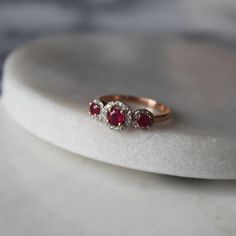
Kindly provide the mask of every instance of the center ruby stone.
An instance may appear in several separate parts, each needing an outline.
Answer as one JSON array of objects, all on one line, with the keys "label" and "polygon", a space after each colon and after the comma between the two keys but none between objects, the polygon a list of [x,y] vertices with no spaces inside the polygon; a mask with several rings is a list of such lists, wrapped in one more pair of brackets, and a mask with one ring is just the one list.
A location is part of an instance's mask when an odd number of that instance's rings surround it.
[{"label": "center ruby stone", "polygon": [[111,125],[118,126],[119,124],[123,125],[124,124],[126,120],[126,118],[125,114],[121,111],[122,110],[116,107],[114,107],[107,113],[107,117],[108,121]]}]

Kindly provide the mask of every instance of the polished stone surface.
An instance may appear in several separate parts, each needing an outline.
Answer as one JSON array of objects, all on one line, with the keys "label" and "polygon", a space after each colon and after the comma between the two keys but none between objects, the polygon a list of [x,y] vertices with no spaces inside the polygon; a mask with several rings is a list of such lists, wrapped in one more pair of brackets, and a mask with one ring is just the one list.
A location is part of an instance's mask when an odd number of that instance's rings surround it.
[{"label": "polished stone surface", "polygon": [[62,150],[37,138],[14,123],[0,104],[0,222],[0,235],[9,236],[20,236],[65,235],[108,236],[112,235],[123,236],[136,236],[159,235],[171,236],[175,235],[188,236],[207,236],[211,235],[218,236],[234,236],[236,231],[236,181],[220,181],[198,180],[165,176],[126,169],[91,160]]},{"label": "polished stone surface", "polygon": [[[235,96],[236,56],[233,50],[219,45],[197,40],[189,40],[181,38],[168,38],[153,34],[124,34],[89,34],[55,37],[40,40],[26,46],[12,53],[5,65],[3,96],[3,103],[13,118],[21,125],[34,134],[60,147],[93,159],[135,169],[188,177],[221,179],[236,178],[236,113]],[[131,131],[129,128],[121,133],[115,133],[101,123],[94,120],[88,115],[88,104],[95,97],[106,94],[116,94],[118,93],[149,97],[161,101],[173,109],[173,120],[165,125],[154,127],[147,132],[140,130]]]}]

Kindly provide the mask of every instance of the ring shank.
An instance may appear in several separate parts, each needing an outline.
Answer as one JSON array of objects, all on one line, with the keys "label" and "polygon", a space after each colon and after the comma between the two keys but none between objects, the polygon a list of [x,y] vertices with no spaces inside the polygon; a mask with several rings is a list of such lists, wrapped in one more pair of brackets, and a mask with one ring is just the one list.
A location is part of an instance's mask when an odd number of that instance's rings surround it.
[{"label": "ring shank", "polygon": [[126,103],[131,103],[146,107],[158,112],[158,114],[154,114],[154,121],[157,122],[161,122],[167,120],[171,117],[171,109],[167,106],[161,103],[149,98],[139,97],[134,96],[118,95],[107,95],[105,96],[98,97],[102,102],[106,104],[111,101],[120,101]]}]

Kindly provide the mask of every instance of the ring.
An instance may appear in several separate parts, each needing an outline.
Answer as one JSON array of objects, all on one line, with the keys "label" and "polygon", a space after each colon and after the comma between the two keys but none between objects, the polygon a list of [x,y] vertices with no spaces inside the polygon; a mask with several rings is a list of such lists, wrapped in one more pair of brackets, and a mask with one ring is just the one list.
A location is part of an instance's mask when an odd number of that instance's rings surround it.
[{"label": "ring", "polygon": [[[89,103],[89,113],[92,117],[97,119],[103,122],[111,128],[111,129],[119,131],[131,126],[135,128],[147,129],[151,127],[155,123],[159,123],[167,120],[171,118],[171,109],[167,106],[161,103],[149,98],[121,95],[106,95],[98,98]],[[140,107],[132,112],[130,105],[127,104],[132,104]]]}]

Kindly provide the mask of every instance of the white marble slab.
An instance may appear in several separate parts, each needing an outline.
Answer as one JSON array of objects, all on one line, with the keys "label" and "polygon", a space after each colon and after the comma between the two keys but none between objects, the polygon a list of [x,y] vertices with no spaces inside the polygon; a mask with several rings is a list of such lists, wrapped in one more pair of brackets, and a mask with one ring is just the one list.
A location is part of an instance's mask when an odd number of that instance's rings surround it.
[{"label": "white marble slab", "polygon": [[[3,101],[4,105],[15,121],[31,132],[45,140],[69,151],[94,159],[130,168],[165,174],[199,178],[230,179],[236,178],[236,108],[235,100],[236,74],[236,57],[235,52],[218,44],[212,44],[202,41],[192,41],[185,39],[174,39],[162,38],[155,35],[129,34],[97,35],[87,35],[54,37],[37,41],[13,52],[8,59],[4,68]],[[116,133],[88,116],[88,102],[97,96],[105,94],[129,94],[150,97],[164,102],[174,109],[174,117],[171,123],[153,129],[147,132],[130,129],[120,133]]]},{"label": "white marble slab", "polygon": [[218,236],[234,236],[236,231],[236,181],[220,181],[198,180],[164,176],[121,168],[88,159],[62,150],[35,137],[14,123],[7,114],[1,104],[0,106],[0,219],[0,235],[9,236],[35,236],[48,235],[52,236],[62,235],[111,236],[109,235],[132,236],[162,235],[169,236],[177,235],[186,236],[207,236],[211,235]]}]

